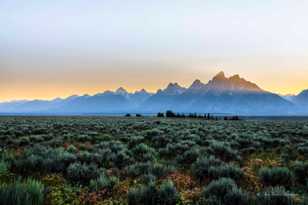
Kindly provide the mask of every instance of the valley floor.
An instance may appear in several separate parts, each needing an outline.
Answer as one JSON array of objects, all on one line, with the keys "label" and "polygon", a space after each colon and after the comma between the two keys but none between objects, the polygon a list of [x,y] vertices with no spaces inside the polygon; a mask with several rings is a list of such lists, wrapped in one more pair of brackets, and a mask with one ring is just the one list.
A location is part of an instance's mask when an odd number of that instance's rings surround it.
[{"label": "valley floor", "polygon": [[189,119],[173,119],[150,117],[12,117],[0,117],[0,205],[63,205],[67,204],[80,205],[127,204],[131,205],[154,204],[172,205],[177,204],[283,204],[307,204],[308,184],[308,119],[290,118],[261,120],[252,118],[236,121]]}]

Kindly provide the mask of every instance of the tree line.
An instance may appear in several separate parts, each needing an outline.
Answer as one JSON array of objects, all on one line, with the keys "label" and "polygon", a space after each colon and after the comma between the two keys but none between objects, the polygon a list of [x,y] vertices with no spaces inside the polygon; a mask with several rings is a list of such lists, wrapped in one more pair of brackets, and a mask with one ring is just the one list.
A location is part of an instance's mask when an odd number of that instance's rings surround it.
[{"label": "tree line", "polygon": [[[214,114],[208,113],[203,114],[193,113],[186,114],[182,113],[176,113],[170,110],[167,110],[165,113],[161,112],[157,113],[157,117],[175,118],[194,118],[198,119],[213,120],[217,120],[222,119],[217,116],[212,115]],[[221,118],[224,120],[240,120],[239,116],[225,116]]]},{"label": "tree line", "polygon": [[[189,114],[182,113],[178,113],[172,111],[172,110],[168,110],[165,112],[158,112],[156,115],[156,117],[161,118],[189,118],[196,119],[215,120],[231,120],[233,121],[240,120],[239,116],[233,115],[235,116],[216,116],[210,113],[201,114],[195,113],[187,113]],[[128,113],[124,116],[127,117],[131,117],[133,116],[138,117],[142,117],[142,115],[140,114],[135,114],[133,115],[129,113]]]}]

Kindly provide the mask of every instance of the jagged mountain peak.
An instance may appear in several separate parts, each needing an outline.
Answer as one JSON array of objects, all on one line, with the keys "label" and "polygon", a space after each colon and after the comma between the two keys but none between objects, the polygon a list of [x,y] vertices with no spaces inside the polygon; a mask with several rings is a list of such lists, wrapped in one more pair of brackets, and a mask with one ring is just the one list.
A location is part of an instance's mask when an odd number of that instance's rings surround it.
[{"label": "jagged mountain peak", "polygon": [[64,100],[70,100],[75,99],[79,97],[79,95],[72,95],[68,97]]},{"label": "jagged mountain peak", "polygon": [[136,94],[148,94],[149,92],[143,88],[134,92]]},{"label": "jagged mountain peak", "polygon": [[264,92],[259,86],[254,83],[253,83],[242,78],[237,74],[230,77],[229,78],[225,76],[224,72],[221,71],[211,80],[208,82],[207,87],[208,90],[223,91],[238,91],[257,92]]},{"label": "jagged mountain peak", "polygon": [[293,96],[293,98],[291,100],[297,104],[307,106],[308,104],[308,89],[302,91],[297,95]]},{"label": "jagged mountain peak", "polygon": [[159,92],[162,92],[166,94],[182,94],[186,89],[186,88],[181,86],[177,83],[176,82],[174,83],[169,83],[167,87],[163,90]]},{"label": "jagged mountain peak", "polygon": [[231,80],[240,80],[242,78],[237,74],[234,75],[228,78]]},{"label": "jagged mountain peak", "polygon": [[172,83],[172,82],[168,84],[167,88],[176,87],[182,87],[176,82]]},{"label": "jagged mountain peak", "polygon": [[195,90],[201,89],[205,87],[205,84],[203,83],[198,79],[197,79],[194,81],[193,82],[189,88],[191,91],[192,89]]},{"label": "jagged mountain peak", "polygon": [[198,79],[197,79],[193,81],[192,85],[196,85],[201,84],[203,83]]},{"label": "jagged mountain peak", "polygon": [[220,72],[216,74],[213,78],[213,79],[218,80],[222,80],[226,79],[225,74],[223,71],[220,71]]},{"label": "jagged mountain peak", "polygon": [[227,91],[238,92],[264,92],[262,89],[255,84],[242,78],[237,74],[230,77],[226,77],[225,72],[221,71],[215,75],[207,84],[202,83],[199,79],[196,79],[187,90],[189,92],[197,93],[202,92],[200,93],[211,92],[223,92]]},{"label": "jagged mountain peak", "polygon": [[119,87],[115,92],[115,93],[120,94],[128,94],[127,90],[122,87]]},{"label": "jagged mountain peak", "polygon": [[307,89],[305,90],[304,90],[297,95],[299,96],[307,96],[308,98],[308,89]]}]

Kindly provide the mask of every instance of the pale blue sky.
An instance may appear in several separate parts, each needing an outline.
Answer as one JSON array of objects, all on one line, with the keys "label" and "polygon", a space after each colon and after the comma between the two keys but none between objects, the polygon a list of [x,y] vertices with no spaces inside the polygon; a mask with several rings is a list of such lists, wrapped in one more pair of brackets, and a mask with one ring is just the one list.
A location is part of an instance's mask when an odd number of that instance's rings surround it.
[{"label": "pale blue sky", "polygon": [[256,1],[242,0],[226,1],[210,0],[147,1],[93,0],[89,1],[73,0],[0,0],[0,100],[24,98],[51,98],[55,96],[65,96],[76,93],[94,93],[98,91],[124,86],[131,90],[144,87],[153,91],[171,81],[177,81],[186,86],[196,78],[206,81],[218,71],[225,70],[228,75],[238,73],[269,90],[282,93],[297,92],[308,87],[308,0],[262,0]]}]

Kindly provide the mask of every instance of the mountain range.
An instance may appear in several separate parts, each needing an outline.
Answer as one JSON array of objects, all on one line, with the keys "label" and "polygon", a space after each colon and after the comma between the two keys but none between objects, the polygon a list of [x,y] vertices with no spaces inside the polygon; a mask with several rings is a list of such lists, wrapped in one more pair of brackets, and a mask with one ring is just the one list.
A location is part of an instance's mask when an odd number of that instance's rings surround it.
[{"label": "mountain range", "polygon": [[57,98],[53,100],[25,100],[0,103],[0,113],[5,114],[94,114],[147,113],[154,113],[169,110],[186,113],[190,112],[205,113],[216,113],[238,115],[308,115],[308,89],[297,95],[287,96],[282,96],[264,90],[254,83],[246,80],[238,75],[234,75],[230,77],[226,77],[224,72],[220,72],[207,83],[204,83],[197,79],[187,88],[182,86],[177,83],[169,83],[166,88],[160,89],[154,93],[150,93],[143,89],[132,93],[127,92],[122,86],[114,91],[107,91],[93,95],[71,96],[65,99]]}]

